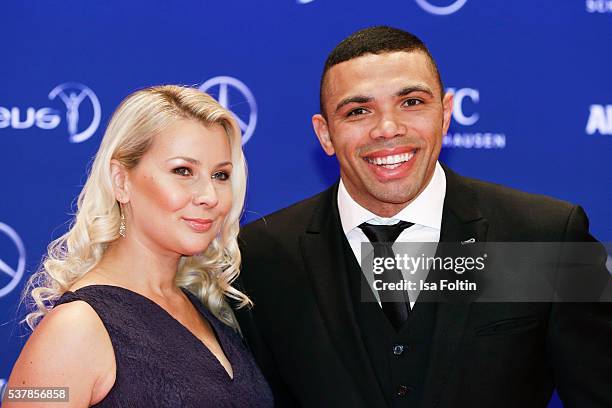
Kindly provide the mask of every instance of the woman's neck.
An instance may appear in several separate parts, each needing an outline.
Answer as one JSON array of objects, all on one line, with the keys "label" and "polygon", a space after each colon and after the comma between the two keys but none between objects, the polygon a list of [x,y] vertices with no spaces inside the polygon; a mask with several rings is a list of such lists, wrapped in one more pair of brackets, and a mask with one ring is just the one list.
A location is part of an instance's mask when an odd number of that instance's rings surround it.
[{"label": "woman's neck", "polygon": [[142,293],[147,293],[159,296],[165,296],[176,294],[177,289],[175,280],[181,255],[177,253],[152,249],[149,245],[134,237],[130,238],[121,238],[110,244],[99,263],[94,269],[95,273],[113,282],[117,285]]}]

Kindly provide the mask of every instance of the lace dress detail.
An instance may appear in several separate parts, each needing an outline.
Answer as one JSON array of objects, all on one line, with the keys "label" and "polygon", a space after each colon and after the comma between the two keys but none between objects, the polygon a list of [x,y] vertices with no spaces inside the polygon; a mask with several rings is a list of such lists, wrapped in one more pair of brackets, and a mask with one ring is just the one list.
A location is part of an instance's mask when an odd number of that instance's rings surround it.
[{"label": "lace dress detail", "polygon": [[87,302],[98,314],[110,336],[116,359],[116,380],[109,393],[96,407],[273,407],[273,399],[271,391],[240,335],[219,320],[190,292],[183,290],[193,304],[214,330],[220,345],[232,366],[234,378],[230,377],[219,361],[205,345],[177,320],[153,301],[139,294],[121,287],[104,285],[90,285],[72,292],[65,292],[55,305],[79,300]]}]

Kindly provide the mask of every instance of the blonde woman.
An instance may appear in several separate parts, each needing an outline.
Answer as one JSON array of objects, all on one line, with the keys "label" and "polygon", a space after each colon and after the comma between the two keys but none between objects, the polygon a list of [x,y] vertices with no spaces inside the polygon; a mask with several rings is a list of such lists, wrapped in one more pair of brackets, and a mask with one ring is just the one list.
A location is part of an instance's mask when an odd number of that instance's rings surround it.
[{"label": "blonde woman", "polygon": [[[268,385],[241,340],[233,314],[225,299],[230,298],[241,306],[250,305],[250,299],[229,285],[239,274],[240,255],[236,241],[245,194],[246,172],[239,129],[231,114],[209,96],[195,89],[176,86],[161,86],[138,91],[126,98],[113,115],[78,203],[78,212],[70,231],[51,244],[42,269],[30,282],[31,294],[37,309],[25,318],[33,331],[14,367],[7,387],[69,387],[69,402],[49,404],[55,407],[223,407],[234,406],[271,407],[272,397]],[[6,407],[42,406],[40,402],[30,404],[4,401]]]}]

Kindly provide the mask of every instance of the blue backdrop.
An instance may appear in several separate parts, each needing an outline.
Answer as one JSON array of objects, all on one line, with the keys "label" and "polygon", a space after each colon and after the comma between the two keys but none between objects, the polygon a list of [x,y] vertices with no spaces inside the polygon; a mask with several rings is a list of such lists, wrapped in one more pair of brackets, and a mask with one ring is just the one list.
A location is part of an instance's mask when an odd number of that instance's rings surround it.
[{"label": "blue backdrop", "polygon": [[49,241],[65,231],[88,165],[98,146],[110,114],[125,96],[140,87],[169,83],[201,85],[237,115],[245,133],[245,150],[250,169],[246,219],[253,219],[318,192],[337,179],[337,164],[322,153],[310,124],[310,116],[318,111],[318,80],[327,54],[343,37],[365,26],[384,24],[406,29],[422,37],[438,62],[445,85],[456,93],[455,111],[449,134],[445,137],[442,160],[462,174],[568,200],[582,205],[590,216],[592,233],[603,242],[612,240],[610,212],[612,177],[607,160],[612,150],[612,87],[610,41],[612,37],[612,0],[533,1],[447,0],[392,0],[339,2],[326,0],[221,1],[63,1],[4,0],[0,12],[0,162],[0,385],[6,380],[29,331],[16,323],[25,313],[17,304],[27,276],[36,269]]}]

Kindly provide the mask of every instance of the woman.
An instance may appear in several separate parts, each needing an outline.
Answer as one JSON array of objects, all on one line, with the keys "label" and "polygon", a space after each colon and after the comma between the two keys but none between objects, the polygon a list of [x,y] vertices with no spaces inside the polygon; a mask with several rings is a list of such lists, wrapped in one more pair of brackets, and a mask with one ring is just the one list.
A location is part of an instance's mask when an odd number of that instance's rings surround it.
[{"label": "woman", "polygon": [[[124,101],[113,115],[78,203],[78,211],[73,225],[66,234],[51,244],[42,270],[29,281],[37,310],[26,317],[27,322],[34,330],[17,361],[8,382],[7,390],[16,387],[69,387],[69,403],[55,406],[144,407],[272,406],[272,393],[237,332],[237,324],[225,297],[233,298],[240,306],[250,305],[250,299],[230,285],[239,273],[240,254],[236,241],[245,194],[246,172],[239,129],[231,114],[209,96],[195,89],[175,86],[159,86],[135,92]],[[28,406],[21,402],[13,405],[22,408]]]}]

